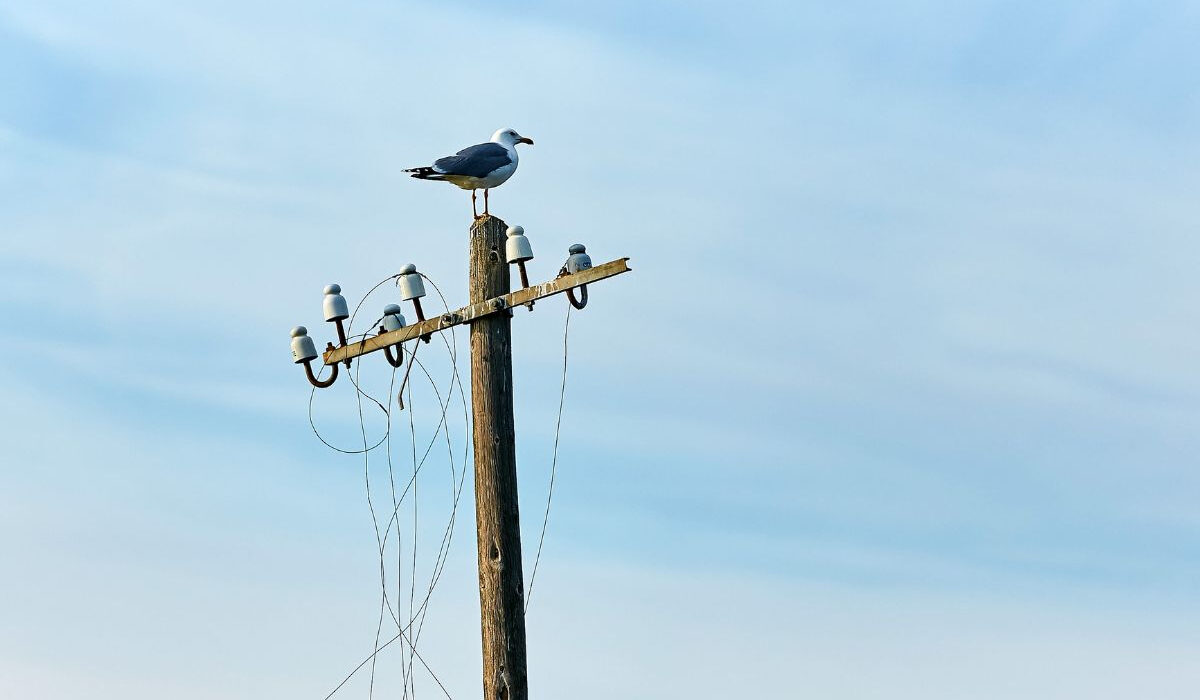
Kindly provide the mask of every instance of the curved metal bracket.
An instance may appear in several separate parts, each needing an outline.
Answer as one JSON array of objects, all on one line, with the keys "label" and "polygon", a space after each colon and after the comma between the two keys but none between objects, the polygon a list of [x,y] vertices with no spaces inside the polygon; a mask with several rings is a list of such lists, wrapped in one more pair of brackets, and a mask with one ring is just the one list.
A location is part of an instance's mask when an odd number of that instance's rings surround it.
[{"label": "curved metal bracket", "polygon": [[310,383],[317,388],[326,388],[332,385],[336,380],[338,376],[338,364],[336,363],[329,365],[332,369],[332,373],[327,380],[319,380],[315,375],[312,369],[310,360],[304,360],[305,372]]},{"label": "curved metal bracket", "polygon": [[582,285],[578,288],[580,291],[580,296],[578,300],[574,293],[574,288],[568,289],[567,288],[566,293],[571,304],[577,309],[581,310],[587,305],[588,299],[587,285]]},{"label": "curved metal bracket", "polygon": [[[399,368],[403,366],[403,351],[402,344],[397,344],[393,346],[384,346],[383,351],[386,361],[394,368]],[[391,347],[395,347],[399,349],[399,357],[394,356],[391,351]],[[380,334],[386,333],[386,329],[381,326],[380,329]]]}]

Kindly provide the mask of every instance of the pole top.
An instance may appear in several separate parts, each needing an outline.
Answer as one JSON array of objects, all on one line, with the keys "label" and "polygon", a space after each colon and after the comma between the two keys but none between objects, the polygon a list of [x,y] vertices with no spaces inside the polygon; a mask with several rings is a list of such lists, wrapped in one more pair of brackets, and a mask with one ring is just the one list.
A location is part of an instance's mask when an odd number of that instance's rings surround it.
[{"label": "pole top", "polygon": [[296,338],[306,336],[308,332],[305,326],[297,326],[292,329],[290,333],[291,337]]},{"label": "pole top", "polygon": [[417,271],[415,264],[409,263],[404,266],[400,271],[400,274],[407,275],[416,273]]},{"label": "pole top", "polygon": [[327,285],[324,289],[324,294],[328,295],[331,294],[340,294],[342,290],[339,284],[334,283]]},{"label": "pole top", "polygon": [[585,253],[587,248],[582,244],[577,243],[573,244],[569,247],[569,253],[573,255],[574,254],[578,254]]}]

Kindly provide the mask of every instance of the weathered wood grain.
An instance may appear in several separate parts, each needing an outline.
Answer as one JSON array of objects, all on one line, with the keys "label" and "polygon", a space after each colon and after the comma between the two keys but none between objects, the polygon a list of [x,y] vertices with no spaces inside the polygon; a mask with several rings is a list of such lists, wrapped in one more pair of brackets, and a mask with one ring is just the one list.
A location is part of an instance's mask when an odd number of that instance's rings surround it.
[{"label": "weathered wood grain", "polygon": [[[484,700],[528,700],[523,581],[515,452],[510,315],[494,313],[475,318],[471,326],[471,371],[479,584],[480,588]],[[494,216],[475,221],[470,232],[470,301],[475,305],[506,295],[510,284],[509,267],[504,258],[506,224]]]}]

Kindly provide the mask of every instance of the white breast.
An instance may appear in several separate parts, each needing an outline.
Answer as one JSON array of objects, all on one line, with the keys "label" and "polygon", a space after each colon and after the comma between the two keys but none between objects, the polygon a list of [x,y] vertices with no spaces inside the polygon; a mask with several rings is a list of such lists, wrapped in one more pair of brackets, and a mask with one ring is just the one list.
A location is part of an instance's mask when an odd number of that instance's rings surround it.
[{"label": "white breast", "polygon": [[512,176],[518,165],[513,154],[514,161],[507,165],[501,167],[494,171],[484,178],[480,179],[482,183],[481,187],[486,188],[490,188],[495,187],[503,183]]}]

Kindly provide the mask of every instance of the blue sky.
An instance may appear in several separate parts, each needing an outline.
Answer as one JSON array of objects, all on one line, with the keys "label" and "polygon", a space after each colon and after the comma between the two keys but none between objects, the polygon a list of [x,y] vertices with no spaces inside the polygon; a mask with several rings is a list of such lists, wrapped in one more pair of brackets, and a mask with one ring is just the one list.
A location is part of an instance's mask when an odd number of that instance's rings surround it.
[{"label": "blue sky", "polygon": [[[336,280],[354,304],[372,284],[414,261],[458,304],[465,300],[467,194],[411,180],[400,172],[511,126],[535,139],[514,179],[493,194],[492,211],[529,232],[534,280],[553,276],[570,243],[584,241],[597,262],[630,255],[634,273],[597,286],[587,309],[571,319],[570,373],[555,505],[529,617],[531,690],[536,694],[599,697],[1104,698],[1196,696],[1200,567],[1198,187],[1200,183],[1200,10],[1191,3],[602,3],[363,3],[359,4],[0,2],[0,267],[9,317],[0,334],[12,360],[0,368],[5,463],[0,470],[0,695],[25,698],[322,697],[371,650],[379,604],[378,557],[359,458],[329,452],[307,427],[308,386],[288,356],[288,328],[302,322],[323,342],[319,289]],[[517,418],[526,551],[532,555],[548,476],[564,309],[559,299],[514,319]],[[480,693],[472,499],[468,484],[445,574],[435,594],[419,649],[456,699]],[[418,510],[419,553],[430,554],[446,521],[450,462],[436,450]],[[345,381],[319,396],[316,418],[335,441],[361,440],[353,391]],[[438,421],[427,385],[421,384],[413,429],[426,441]],[[399,688],[399,654],[380,657],[377,690]],[[389,376],[372,364],[363,385],[386,395]],[[432,344],[431,368],[444,391],[450,367]],[[399,470],[410,469],[406,434],[396,433]],[[360,674],[338,696],[367,697]],[[367,465],[376,486],[386,479],[385,461]],[[465,431],[452,419],[456,456]],[[441,696],[421,675],[418,692]]]}]

